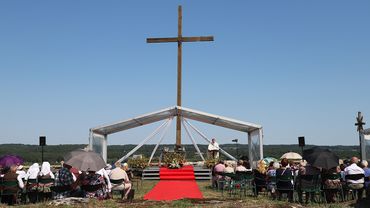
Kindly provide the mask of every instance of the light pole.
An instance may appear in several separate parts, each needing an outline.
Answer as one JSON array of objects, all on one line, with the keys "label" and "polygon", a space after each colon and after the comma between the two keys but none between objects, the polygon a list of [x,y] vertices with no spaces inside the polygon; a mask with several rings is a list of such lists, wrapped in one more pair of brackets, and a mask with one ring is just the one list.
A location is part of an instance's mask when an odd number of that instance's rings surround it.
[{"label": "light pole", "polygon": [[238,153],[238,139],[234,139],[231,141],[236,143],[236,157],[239,158]]},{"label": "light pole", "polygon": [[300,136],[299,138],[298,136],[298,141],[299,145],[301,148],[302,158],[303,156],[303,149],[305,145],[305,137],[304,136]]},{"label": "light pole", "polygon": [[46,144],[46,136],[40,136],[39,139],[39,146],[41,146],[42,152],[41,164],[44,160],[44,147]]}]

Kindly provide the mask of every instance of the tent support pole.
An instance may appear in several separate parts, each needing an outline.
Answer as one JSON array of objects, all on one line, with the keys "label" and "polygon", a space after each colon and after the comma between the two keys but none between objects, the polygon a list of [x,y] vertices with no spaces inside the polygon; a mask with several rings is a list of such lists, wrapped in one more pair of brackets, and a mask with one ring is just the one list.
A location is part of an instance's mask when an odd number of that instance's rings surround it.
[{"label": "tent support pole", "polygon": [[139,144],[133,149],[123,157],[118,160],[117,162],[121,163],[121,162],[129,157],[140,148],[147,142],[152,138],[159,133],[159,132],[169,121],[169,119],[167,119],[164,123],[157,128],[153,133],[146,138]]},{"label": "tent support pole", "polygon": [[149,160],[148,165],[149,166],[152,159],[157,149],[161,143],[164,137],[167,132],[169,127],[172,123],[173,117],[171,117],[164,130],[162,133],[162,134],[158,143],[156,144],[155,148],[154,148]]},{"label": "tent support pole", "polygon": [[[186,119],[183,120],[194,130],[204,139],[209,143],[211,142],[206,136],[195,127]],[[237,159],[225,151],[221,148],[220,147],[220,152],[232,160],[237,161]]]},{"label": "tent support pole", "polygon": [[184,127],[194,146],[200,156],[205,163],[205,160],[200,150],[193,137],[189,130],[184,122],[184,119],[181,120]]}]

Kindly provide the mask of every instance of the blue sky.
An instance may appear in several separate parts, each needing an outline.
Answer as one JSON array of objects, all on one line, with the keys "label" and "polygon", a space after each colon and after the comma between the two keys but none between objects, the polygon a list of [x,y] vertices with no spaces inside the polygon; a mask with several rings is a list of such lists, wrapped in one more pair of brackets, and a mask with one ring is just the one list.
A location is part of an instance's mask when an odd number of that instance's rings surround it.
[{"label": "blue sky", "polygon": [[[183,106],[263,125],[265,144],[291,144],[297,142],[297,137],[303,135],[309,144],[358,145],[358,136],[354,125],[357,111],[362,111],[366,120],[370,119],[370,100],[369,94],[370,72],[370,1],[232,1],[109,1],[15,1],[0,1],[0,143],[16,143],[37,144],[39,135],[47,135],[47,144],[88,143],[88,128],[129,118],[176,105],[176,44],[146,44],[146,37],[172,37],[177,35],[177,5],[183,5],[183,36],[215,35],[215,42],[185,43],[183,47]],[[157,123],[143,128],[112,135],[108,144],[138,143],[161,123]],[[220,143],[230,143],[234,137],[246,142],[246,135],[237,132],[196,123],[208,136],[217,138]],[[172,124],[172,129],[164,143],[175,143]]]}]

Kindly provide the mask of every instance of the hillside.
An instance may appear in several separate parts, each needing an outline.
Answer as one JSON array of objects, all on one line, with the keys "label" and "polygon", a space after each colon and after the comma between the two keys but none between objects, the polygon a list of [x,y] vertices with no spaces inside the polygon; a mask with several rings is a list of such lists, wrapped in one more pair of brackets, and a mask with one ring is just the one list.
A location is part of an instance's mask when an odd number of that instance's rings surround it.
[{"label": "hillside", "polygon": [[[11,144],[0,144],[0,155],[9,154],[14,154],[22,156],[26,162],[41,162],[41,147],[37,145]],[[44,156],[45,160],[55,163],[61,161],[66,153],[76,149],[85,147],[87,144],[64,144],[62,145],[49,145],[44,147]],[[301,149],[296,145],[264,145],[264,155],[279,158],[284,153],[290,151],[301,153]],[[114,145],[108,146],[108,161],[113,162],[123,156],[136,146],[129,143],[129,145]],[[359,146],[323,146],[332,150],[341,158],[349,158],[352,156],[359,156]],[[193,145],[184,145],[186,150],[187,159],[191,161],[200,160],[199,155],[195,154],[195,149]],[[149,158],[155,145],[144,145],[134,154],[142,154]],[[235,156],[236,154],[236,144],[223,144],[225,145],[220,145],[224,150]],[[238,156],[248,155],[248,145],[238,144]],[[173,145],[168,144],[166,145],[160,145],[156,154],[154,154],[157,159],[160,153],[159,151],[165,147],[173,148]],[[199,145],[199,147],[202,152],[206,152],[207,145]],[[304,147],[307,148],[313,147],[312,145]]]}]

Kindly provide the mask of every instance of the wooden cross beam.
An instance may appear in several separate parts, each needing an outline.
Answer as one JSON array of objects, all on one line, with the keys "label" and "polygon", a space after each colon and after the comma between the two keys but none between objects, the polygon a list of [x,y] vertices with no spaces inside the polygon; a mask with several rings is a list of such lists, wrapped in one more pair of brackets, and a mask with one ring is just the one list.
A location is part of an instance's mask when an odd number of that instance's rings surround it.
[{"label": "wooden cross beam", "polygon": [[[176,37],[162,38],[147,38],[147,43],[156,43],[177,42],[178,44],[178,56],[177,61],[178,59],[177,66],[177,105],[180,106],[182,102],[181,97],[182,75],[182,42],[188,42],[209,41],[213,41],[215,37],[211,36],[207,36],[189,37],[183,37],[182,34],[182,9],[181,5],[179,6],[178,7],[178,36]],[[180,116],[181,114],[180,111],[177,117],[176,128],[176,146],[179,147],[181,146],[181,120]]]}]

